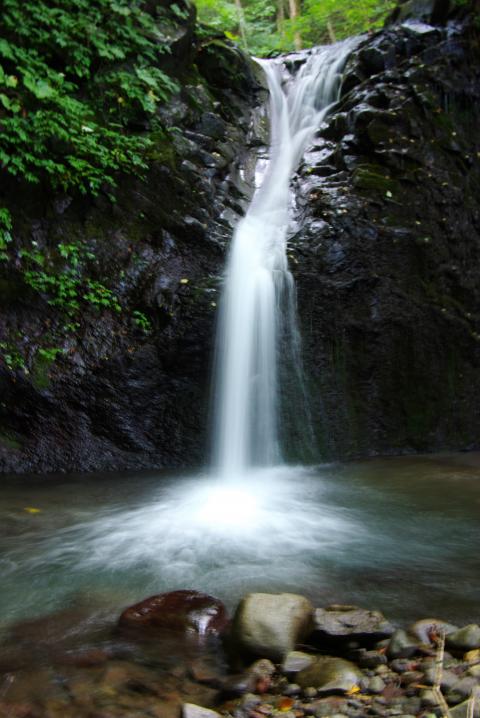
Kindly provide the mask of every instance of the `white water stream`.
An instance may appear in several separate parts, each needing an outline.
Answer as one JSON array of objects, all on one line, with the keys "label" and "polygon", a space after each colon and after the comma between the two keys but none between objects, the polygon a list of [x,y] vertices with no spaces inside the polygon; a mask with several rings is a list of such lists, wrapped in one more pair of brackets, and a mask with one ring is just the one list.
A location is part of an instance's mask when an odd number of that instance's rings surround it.
[{"label": "white water stream", "polygon": [[[290,182],[303,153],[332,105],[339,97],[344,66],[355,40],[313,50],[294,78],[287,73],[282,60],[260,61],[266,75],[270,92],[271,139],[269,164],[245,216],[236,228],[228,261],[217,341],[215,453],[214,462],[222,478],[230,479],[241,476],[252,467],[271,466],[282,462],[279,431],[280,362],[289,365],[289,369],[301,379],[300,343],[296,315],[296,295],[293,277],[289,270],[286,248],[289,228]],[[302,393],[300,380],[297,385]]]}]

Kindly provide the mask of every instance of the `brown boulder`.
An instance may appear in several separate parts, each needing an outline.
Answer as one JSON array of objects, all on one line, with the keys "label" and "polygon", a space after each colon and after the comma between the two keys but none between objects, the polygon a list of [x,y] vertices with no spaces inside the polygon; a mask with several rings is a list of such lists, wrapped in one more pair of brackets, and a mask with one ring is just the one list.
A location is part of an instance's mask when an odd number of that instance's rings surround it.
[{"label": "brown boulder", "polygon": [[121,615],[119,621],[120,627],[164,629],[179,631],[188,634],[196,634],[200,636],[222,633],[228,622],[228,617],[226,609],[223,603],[210,595],[190,590],[181,590],[149,597],[143,601],[128,608]]}]

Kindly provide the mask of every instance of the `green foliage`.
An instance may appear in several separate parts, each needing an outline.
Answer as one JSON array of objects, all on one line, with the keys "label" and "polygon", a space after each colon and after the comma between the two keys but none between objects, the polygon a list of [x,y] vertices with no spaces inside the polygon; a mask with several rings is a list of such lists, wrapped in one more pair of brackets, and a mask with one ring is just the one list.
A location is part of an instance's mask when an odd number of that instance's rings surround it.
[{"label": "green foliage", "polygon": [[48,348],[39,348],[38,353],[39,357],[46,362],[50,363],[56,360],[57,356],[63,352],[62,348],[54,347]]},{"label": "green foliage", "polygon": [[146,333],[148,333],[153,329],[150,321],[145,314],[140,311],[134,310],[132,314],[133,321],[139,329],[141,329]]},{"label": "green foliage", "polygon": [[34,183],[46,180],[55,187],[96,193],[104,186],[115,185],[115,174],[120,171],[139,172],[146,167],[145,154],[151,143],[148,137],[128,132],[129,123],[143,117],[154,117],[158,102],[164,102],[177,87],[174,81],[158,68],[159,56],[169,49],[153,17],[143,9],[141,1],[121,0],[3,0],[0,25],[0,162],[6,172]]},{"label": "green foliage", "polygon": [[296,23],[294,29],[300,32],[303,40],[309,45],[322,41],[329,42],[329,25],[337,39],[341,39],[380,27],[383,23],[388,13],[392,11],[396,4],[396,0],[320,0],[304,0],[303,10]]},{"label": "green foliage", "polygon": [[12,228],[12,220],[10,212],[7,208],[0,208],[0,261],[4,261],[8,259],[7,249],[12,240],[11,230]]},{"label": "green foliage", "polygon": [[[35,242],[32,242],[32,249],[20,251],[24,280],[32,288],[45,296],[48,303],[53,306],[57,306],[69,316],[73,317],[80,309],[82,303],[86,303],[98,309],[108,309],[118,312],[122,310],[116,295],[101,283],[87,277],[88,263],[96,257],[84,245],[66,244],[58,245],[58,257],[53,254],[46,254],[38,249]],[[64,260],[59,266],[58,259]],[[75,325],[70,321],[71,326]]]},{"label": "green foliage", "polygon": [[0,355],[3,360],[8,368],[12,371],[19,370],[17,369],[25,370],[26,366],[24,360],[22,356],[16,348],[14,344],[3,340],[0,344]]},{"label": "green foliage", "polygon": [[[242,0],[241,6],[233,0],[196,0],[200,20],[214,29],[225,32],[228,37],[246,45],[247,49],[255,55],[262,56],[281,51],[291,51],[299,41],[304,47],[331,42],[332,38],[340,39],[379,27],[396,4],[395,0],[293,0],[289,3],[284,0]],[[296,7],[297,17],[289,16],[292,4]],[[243,43],[242,28],[246,41]]]}]

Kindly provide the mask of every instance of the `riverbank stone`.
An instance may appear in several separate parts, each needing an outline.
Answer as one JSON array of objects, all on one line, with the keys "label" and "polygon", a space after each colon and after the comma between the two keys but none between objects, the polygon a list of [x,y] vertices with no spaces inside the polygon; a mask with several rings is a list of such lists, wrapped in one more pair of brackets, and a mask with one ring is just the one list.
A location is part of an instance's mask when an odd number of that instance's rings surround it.
[{"label": "riverbank stone", "polygon": [[185,703],[182,708],[182,718],[220,718],[220,714],[213,710],[196,705],[195,704]]},{"label": "riverbank stone", "polygon": [[409,658],[415,654],[420,649],[420,644],[415,637],[411,635],[402,629],[398,629],[392,636],[387,648],[387,655],[391,658]]},{"label": "riverbank stone", "polygon": [[314,662],[315,658],[313,655],[299,651],[291,651],[286,655],[281,668],[282,672],[286,674],[291,674],[296,673],[310,666]]},{"label": "riverbank stone", "polygon": [[480,648],[480,626],[476,624],[470,624],[454,632],[447,635],[446,642],[447,647],[459,651],[469,651],[475,649]]},{"label": "riverbank stone", "polygon": [[408,633],[418,639],[421,643],[430,644],[434,643],[437,637],[444,634],[445,636],[454,632],[458,631],[458,627],[447,622],[433,618],[426,618],[415,622],[409,626]]},{"label": "riverbank stone", "polygon": [[340,658],[325,656],[317,656],[312,665],[299,672],[296,676],[296,682],[303,688],[312,687],[316,688],[318,692],[325,693],[347,693],[360,687],[364,683],[365,678],[361,671],[351,662]]},{"label": "riverbank stone", "polygon": [[228,617],[226,609],[222,602],[210,595],[194,591],[182,590],[151,596],[143,601],[128,608],[120,615],[119,626],[124,628],[159,629],[179,631],[185,634],[202,636],[222,633],[228,624]]},{"label": "riverbank stone", "polygon": [[312,628],[313,607],[309,600],[300,595],[285,593],[279,594],[251,593],[244,597],[237,608],[233,622],[232,637],[233,645],[243,652],[267,657],[273,660],[282,661],[286,654],[293,650],[298,642],[302,640],[308,635]]},{"label": "riverbank stone", "polygon": [[314,635],[316,643],[327,642],[341,642],[350,641],[362,644],[371,645],[383,639],[388,638],[394,633],[395,627],[378,611],[372,611],[348,605],[332,605],[325,608],[317,608],[314,613]]}]

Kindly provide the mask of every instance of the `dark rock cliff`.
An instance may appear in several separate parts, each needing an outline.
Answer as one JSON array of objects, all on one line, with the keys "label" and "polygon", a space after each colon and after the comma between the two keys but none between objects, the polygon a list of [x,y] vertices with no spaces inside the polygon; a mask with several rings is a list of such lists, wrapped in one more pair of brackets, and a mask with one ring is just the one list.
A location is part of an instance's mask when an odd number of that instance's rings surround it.
[{"label": "dark rock cliff", "polygon": [[[480,140],[477,124],[480,96],[480,67],[476,26],[457,17],[434,18],[426,9],[422,23],[403,24],[410,14],[406,3],[396,25],[363,39],[349,61],[341,101],[320,131],[295,178],[297,233],[291,239],[290,261],[297,280],[308,389],[318,456],[337,457],[422,450],[479,446],[480,336],[479,256],[480,252]],[[40,247],[81,236],[97,259],[99,277],[107,276],[125,311],[85,312],[74,332],[62,335],[63,315],[23,283],[20,273],[11,267],[0,276],[0,336],[11,349],[22,353],[24,368],[0,367],[0,469],[6,472],[90,470],[192,465],[206,460],[209,382],[218,291],[226,246],[251,190],[244,178],[264,130],[260,106],[264,98],[252,65],[234,49],[217,40],[197,42],[191,20],[178,40],[172,62],[179,64],[183,90],[164,111],[179,130],[171,144],[159,138],[146,181],[124,180],[115,205],[105,197],[92,200],[50,195],[11,183],[1,190],[15,210],[16,243],[20,247],[34,240]],[[61,337],[61,353],[53,360],[37,351]],[[132,319],[134,310],[149,320],[148,332]]]},{"label": "dark rock cliff", "polygon": [[149,159],[150,168],[146,181],[122,179],[114,205],[106,195],[91,199],[53,195],[12,182],[2,185],[1,198],[13,209],[16,257],[25,246],[46,250],[52,245],[82,240],[95,260],[96,278],[107,283],[121,302],[121,311],[87,309],[71,331],[64,331],[71,319],[26,284],[16,261],[0,268],[0,337],[4,354],[11,365],[0,361],[0,470],[7,472],[41,472],[191,465],[204,460],[207,442],[209,379],[216,311],[225,247],[252,191],[248,181],[251,147],[256,144],[255,121],[261,129],[265,93],[255,77],[256,66],[238,50],[219,39],[198,40],[193,33],[195,18],[191,14],[165,60],[175,68],[182,90],[162,111],[166,125],[178,128],[167,139],[161,132]]},{"label": "dark rock cliff", "polygon": [[324,457],[479,447],[480,441],[480,294],[478,269],[480,260],[480,137],[477,120],[480,107],[479,37],[475,25],[454,16],[438,18],[448,22],[441,26],[429,25],[442,3],[423,3],[423,22],[409,18],[409,3],[404,4],[398,23],[361,42],[347,66],[342,99],[320,131],[296,178],[300,230],[292,241],[293,266],[296,274],[314,427]]}]

